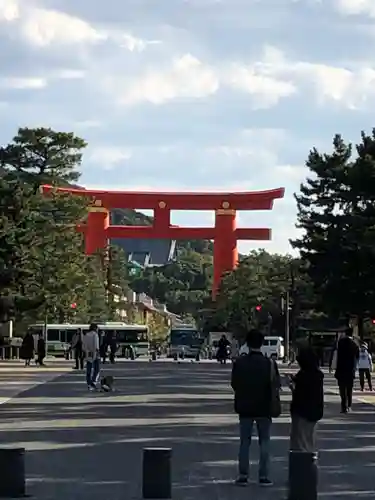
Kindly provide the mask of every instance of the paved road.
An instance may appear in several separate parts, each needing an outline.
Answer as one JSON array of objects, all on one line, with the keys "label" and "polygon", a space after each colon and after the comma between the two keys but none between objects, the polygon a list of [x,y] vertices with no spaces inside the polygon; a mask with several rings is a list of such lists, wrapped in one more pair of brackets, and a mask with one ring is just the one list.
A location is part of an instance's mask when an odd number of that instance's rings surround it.
[{"label": "paved road", "polygon": [[[102,500],[107,497],[112,500],[139,499],[142,447],[147,446],[169,446],[173,448],[174,500],[226,500],[231,497],[256,500],[285,499],[289,420],[287,414],[276,421],[273,430],[273,474],[275,488],[261,491],[255,483],[244,489],[237,489],[231,484],[236,472],[237,438],[237,423],[232,411],[232,397],[228,385],[230,368],[208,363],[160,363],[124,362],[106,370],[116,375],[117,391],[113,394],[91,394],[86,391],[82,374],[70,373],[23,393],[1,407],[0,433],[1,445],[23,445],[28,449],[27,464],[29,493],[39,500]],[[375,495],[375,453],[374,410],[372,406],[357,403],[352,415],[340,416],[337,395],[327,395],[326,416],[320,427],[319,438],[321,473],[320,498],[325,500],[350,498],[373,499]],[[253,447],[253,462],[257,461],[257,446]],[[255,480],[257,471],[255,464],[252,471]],[[287,404],[288,395],[283,397]]]},{"label": "paved road", "polygon": [[13,360],[11,361],[0,361],[0,405],[6,402],[11,398],[24,391],[32,388],[49,381],[64,373],[71,371],[71,364],[64,361],[54,360],[47,360],[47,367],[37,367],[35,366],[25,367],[23,361]]}]

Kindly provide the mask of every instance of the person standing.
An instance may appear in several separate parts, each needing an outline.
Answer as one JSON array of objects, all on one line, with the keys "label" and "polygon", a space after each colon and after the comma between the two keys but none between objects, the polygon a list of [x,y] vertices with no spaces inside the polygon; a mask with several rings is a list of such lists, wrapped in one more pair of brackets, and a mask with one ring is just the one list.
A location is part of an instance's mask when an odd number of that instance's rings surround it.
[{"label": "person standing", "polygon": [[322,419],[324,408],[324,391],[323,384],[324,376],[322,372],[319,368],[319,362],[317,357],[313,350],[309,348],[301,349],[301,351],[296,358],[300,368],[297,374],[291,377],[292,400],[290,409],[291,415],[290,450],[295,451],[302,451],[311,453],[315,452],[316,430],[316,425],[318,421]]},{"label": "person standing", "polygon": [[225,335],[224,336],[223,334],[218,343],[217,357],[218,361],[222,364],[226,364],[226,362],[228,358],[228,349],[230,345],[229,341]]},{"label": "person standing", "polygon": [[261,349],[264,339],[263,334],[257,330],[251,330],[247,336],[248,354],[244,354],[238,357],[233,364],[231,381],[231,385],[234,391],[234,409],[239,416],[240,438],[239,458],[238,462],[239,472],[236,484],[242,486],[248,484],[249,470],[249,454],[254,424],[256,424],[259,441],[259,485],[264,486],[273,486],[270,477],[270,437],[272,420],[273,416],[279,416],[281,411],[275,415],[273,405],[273,397],[280,388],[280,378],[276,363],[262,354]]},{"label": "person standing", "polygon": [[76,370],[80,369],[83,370],[84,366],[83,342],[83,338],[82,329],[78,328],[72,339],[71,349],[73,350],[75,362],[75,368]]},{"label": "person standing", "polygon": [[40,366],[45,366],[44,364],[44,360],[46,356],[46,348],[45,341],[43,333],[40,333],[39,336],[37,343],[37,355],[36,364]]},{"label": "person standing", "polygon": [[364,391],[365,382],[365,378],[366,378],[368,385],[370,391],[372,391],[372,380],[371,373],[373,369],[373,364],[371,355],[368,351],[368,345],[364,342],[361,346],[359,354],[358,365],[359,376],[361,391]]},{"label": "person standing", "polygon": [[23,339],[21,349],[21,358],[25,360],[25,367],[30,365],[32,357],[33,359],[34,353],[34,339],[33,335],[29,332],[28,331]]},{"label": "person standing", "polygon": [[85,355],[86,363],[86,379],[87,385],[89,390],[96,390],[97,379],[99,378],[100,366],[100,346],[98,330],[98,325],[94,324],[91,324],[87,333],[83,337],[83,350]]},{"label": "person standing", "polygon": [[117,344],[117,340],[115,331],[113,331],[109,336],[109,342],[108,342],[110,350],[110,360],[111,364],[114,364],[115,363],[116,353],[118,347]]},{"label": "person standing", "polygon": [[103,331],[102,330],[99,334],[98,332],[99,344],[100,356],[102,360],[103,365],[104,364],[106,363],[108,348],[108,333]]},{"label": "person standing", "polygon": [[336,363],[335,377],[338,383],[341,401],[341,413],[348,413],[351,409],[353,388],[355,376],[359,355],[359,349],[353,338],[353,329],[350,327],[346,329],[345,334],[338,342],[337,348]]}]

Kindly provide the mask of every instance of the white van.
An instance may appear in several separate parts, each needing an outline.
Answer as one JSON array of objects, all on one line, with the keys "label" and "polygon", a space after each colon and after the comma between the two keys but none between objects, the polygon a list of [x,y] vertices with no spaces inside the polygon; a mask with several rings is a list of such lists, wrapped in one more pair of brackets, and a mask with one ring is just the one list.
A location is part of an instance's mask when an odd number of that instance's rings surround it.
[{"label": "white van", "polygon": [[[272,358],[276,360],[282,360],[285,354],[284,341],[283,337],[273,336],[265,336],[263,345],[261,349],[262,353],[267,357]],[[240,355],[244,354],[248,354],[248,347],[245,343],[240,350]]]}]

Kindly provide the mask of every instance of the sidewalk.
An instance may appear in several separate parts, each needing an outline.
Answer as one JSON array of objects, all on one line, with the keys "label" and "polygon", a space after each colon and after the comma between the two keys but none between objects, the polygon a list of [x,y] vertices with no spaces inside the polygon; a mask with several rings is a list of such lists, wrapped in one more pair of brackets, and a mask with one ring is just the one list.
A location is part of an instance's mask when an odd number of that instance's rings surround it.
[{"label": "sidewalk", "polygon": [[[109,394],[93,394],[86,391],[83,374],[72,372],[20,395],[2,406],[2,417],[0,421],[0,437],[3,446],[25,446],[27,450],[28,493],[40,500],[104,500],[133,500],[140,499],[142,448],[148,446],[166,446],[173,448],[173,500],[286,500],[286,490],[289,423],[288,410],[288,393],[283,393],[285,414],[274,422],[272,444],[272,470],[275,487],[262,490],[255,483],[246,488],[236,488],[232,482],[236,474],[236,462],[238,446],[237,419],[233,412],[232,394],[229,387],[230,367],[208,364],[134,363],[119,363],[113,367],[105,367],[105,371],[116,377],[116,392]],[[356,403],[352,414],[340,416],[338,398],[335,394],[327,394],[325,418],[319,428],[320,470],[320,498],[324,500],[351,499],[369,500],[375,498],[375,434],[372,430],[375,422],[372,406]],[[257,479],[257,444],[255,439],[252,451],[252,479]]]}]

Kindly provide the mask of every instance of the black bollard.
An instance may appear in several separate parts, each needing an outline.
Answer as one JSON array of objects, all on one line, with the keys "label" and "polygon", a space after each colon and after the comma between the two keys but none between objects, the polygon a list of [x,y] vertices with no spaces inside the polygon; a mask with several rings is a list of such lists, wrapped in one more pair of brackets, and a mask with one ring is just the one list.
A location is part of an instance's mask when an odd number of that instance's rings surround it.
[{"label": "black bollard", "polygon": [[318,496],[318,457],[317,453],[313,453],[301,451],[289,451],[289,493],[288,500],[317,500]]},{"label": "black bollard", "polygon": [[152,361],[156,361],[157,359],[157,355],[155,351],[152,352],[152,358],[151,356]]},{"label": "black bollard", "polygon": [[176,352],[173,356],[173,358],[176,362],[178,359],[178,355]]},{"label": "black bollard", "polygon": [[18,498],[25,497],[25,448],[0,448],[0,469],[1,473],[0,482],[0,498]]},{"label": "black bollard", "polygon": [[200,360],[200,353],[199,352],[196,354],[195,361],[199,362]]},{"label": "black bollard", "polygon": [[169,448],[145,448],[143,451],[143,476],[142,491],[143,499],[172,499],[172,487],[171,466],[172,450]]}]

